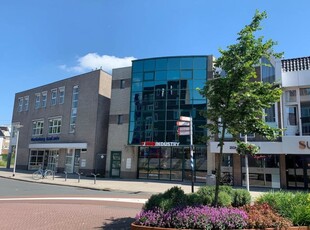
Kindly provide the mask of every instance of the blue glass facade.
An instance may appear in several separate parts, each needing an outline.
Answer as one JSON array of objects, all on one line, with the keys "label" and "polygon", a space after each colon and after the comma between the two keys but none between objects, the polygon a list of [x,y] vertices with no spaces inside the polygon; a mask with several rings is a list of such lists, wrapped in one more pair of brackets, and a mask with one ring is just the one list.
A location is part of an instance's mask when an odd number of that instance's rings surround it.
[{"label": "blue glass facade", "polygon": [[[128,145],[138,145],[138,178],[165,180],[174,180],[179,181],[191,179],[190,152],[189,146],[190,142],[190,136],[179,136],[177,132],[177,122],[181,116],[191,116],[193,120],[193,137],[195,149],[194,157],[195,181],[205,181],[207,169],[207,157],[206,144],[201,140],[206,131],[202,126],[206,123],[206,119],[199,113],[206,108],[206,100],[198,93],[197,88],[202,88],[208,78],[208,56],[184,56],[180,57],[169,57],[146,59],[133,61],[132,66],[132,76],[130,106],[130,115]],[[160,146],[144,145],[145,142],[152,143],[163,143]]]},{"label": "blue glass facade", "polygon": [[193,120],[194,140],[194,144],[205,144],[200,140],[204,133],[204,129],[199,126],[205,124],[205,118],[198,113],[206,108],[206,99],[201,96],[196,89],[198,87],[202,88],[208,78],[208,61],[207,56],[186,56],[182,57],[171,57],[146,59],[133,61],[132,68],[132,83],[130,103],[130,113],[129,136],[128,145],[139,145],[143,142],[147,141],[164,142],[178,142],[182,145],[189,145],[189,136],[178,136],[176,123],[180,116],[192,116]]}]

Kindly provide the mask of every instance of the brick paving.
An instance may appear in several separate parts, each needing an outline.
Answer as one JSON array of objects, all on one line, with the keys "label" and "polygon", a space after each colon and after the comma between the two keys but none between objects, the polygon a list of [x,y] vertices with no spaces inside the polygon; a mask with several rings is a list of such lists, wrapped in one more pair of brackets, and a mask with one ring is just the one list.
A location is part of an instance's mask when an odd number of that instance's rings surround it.
[{"label": "brick paving", "polygon": [[123,206],[120,203],[119,205],[102,203],[98,204],[74,203],[68,203],[64,204],[58,201],[57,202],[53,201],[53,202],[1,202],[0,216],[1,230],[55,230],[76,230],[99,229],[105,229],[110,230],[114,229],[123,230],[130,229],[130,225],[134,220],[135,215],[141,210],[142,204],[138,205],[134,204],[130,206],[128,204]]}]

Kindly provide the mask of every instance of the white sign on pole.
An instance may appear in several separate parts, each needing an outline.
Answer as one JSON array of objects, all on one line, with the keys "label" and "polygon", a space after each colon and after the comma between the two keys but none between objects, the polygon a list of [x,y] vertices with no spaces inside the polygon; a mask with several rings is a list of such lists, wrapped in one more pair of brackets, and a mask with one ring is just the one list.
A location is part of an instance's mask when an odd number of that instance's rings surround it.
[{"label": "white sign on pole", "polygon": [[190,135],[190,127],[178,127],[178,135],[181,135],[179,136],[184,135]]},{"label": "white sign on pole", "polygon": [[177,126],[190,126],[190,122],[186,121],[177,121]]},{"label": "white sign on pole", "polygon": [[183,121],[189,121],[187,122],[191,121],[191,117],[181,116],[180,115],[180,120]]}]

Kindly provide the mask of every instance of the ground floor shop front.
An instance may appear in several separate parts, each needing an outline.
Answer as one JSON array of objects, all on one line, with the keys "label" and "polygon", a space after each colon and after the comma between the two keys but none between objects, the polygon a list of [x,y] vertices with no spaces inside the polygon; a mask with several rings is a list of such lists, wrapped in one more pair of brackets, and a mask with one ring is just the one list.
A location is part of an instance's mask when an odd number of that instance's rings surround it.
[{"label": "ground floor shop front", "polygon": [[[192,177],[191,156],[189,146],[145,146],[141,145],[128,150],[128,147],[122,151],[110,151],[109,162],[110,170],[106,175],[111,177],[122,178],[134,178],[146,180],[179,181],[191,181]],[[281,142],[275,143],[267,142],[265,143],[259,143],[261,150],[260,154],[254,157],[249,156],[249,166],[250,186],[272,188],[310,189],[310,154],[288,154],[283,153],[283,146]],[[216,181],[213,175],[215,171],[215,166],[219,158],[217,143],[214,142],[209,149],[207,146],[194,146],[193,163],[194,168],[193,175],[195,183],[211,183]],[[225,143],[224,152],[222,162],[222,168],[223,176],[228,175],[232,178],[232,185],[237,186],[246,186],[245,181],[246,170],[244,157],[242,157],[235,152],[236,143]]]},{"label": "ground floor shop front", "polygon": [[[81,173],[85,174],[98,173],[102,169],[105,164],[105,158],[106,154],[97,154],[93,156],[89,154],[87,143],[52,143],[50,144],[30,144],[28,149],[29,153],[28,158],[26,162],[28,170],[36,170],[40,168],[53,170],[54,172],[63,173]],[[104,176],[104,173],[100,174]]]}]

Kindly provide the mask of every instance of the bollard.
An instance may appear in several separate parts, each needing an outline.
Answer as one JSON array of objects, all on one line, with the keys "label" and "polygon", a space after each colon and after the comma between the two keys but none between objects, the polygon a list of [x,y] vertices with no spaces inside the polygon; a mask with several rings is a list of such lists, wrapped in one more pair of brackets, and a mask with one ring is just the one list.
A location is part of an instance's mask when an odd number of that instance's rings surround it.
[{"label": "bollard", "polygon": [[101,174],[96,174],[92,173],[91,175],[95,176],[94,177],[94,184],[96,184],[96,177]]},{"label": "bollard", "polygon": [[65,177],[65,181],[67,181],[67,173],[68,172],[64,171]]},{"label": "bollard", "polygon": [[76,173],[78,176],[78,183],[80,183],[80,177],[82,173],[80,173],[76,172]]},{"label": "bollard", "polygon": [[53,175],[52,180],[54,180],[55,175],[55,171],[52,171],[53,174],[51,175]]}]

